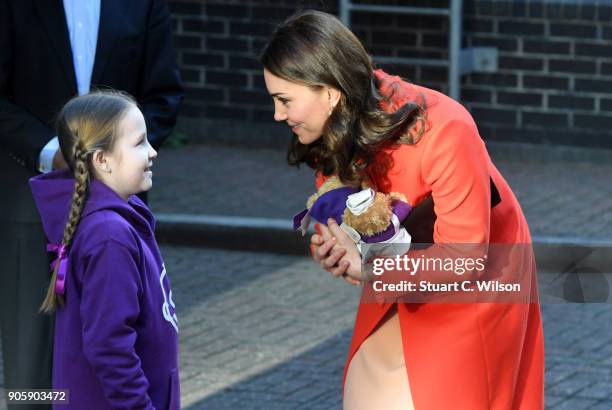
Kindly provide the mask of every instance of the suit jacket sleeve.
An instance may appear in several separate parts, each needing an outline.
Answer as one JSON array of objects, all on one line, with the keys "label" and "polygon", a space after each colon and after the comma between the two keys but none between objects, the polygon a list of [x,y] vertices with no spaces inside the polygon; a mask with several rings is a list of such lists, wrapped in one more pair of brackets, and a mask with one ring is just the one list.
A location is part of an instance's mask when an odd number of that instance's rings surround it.
[{"label": "suit jacket sleeve", "polygon": [[14,45],[12,35],[12,20],[8,1],[0,1],[0,146],[28,168],[33,170],[37,169],[39,153],[44,146],[54,135],[54,129],[12,101],[12,78]]},{"label": "suit jacket sleeve", "polygon": [[146,37],[145,53],[141,76],[140,103],[148,128],[148,138],[154,148],[158,149],[171,133],[176,123],[179,107],[184,94],[176,61],[176,54],[172,42],[172,32],[169,11],[165,0],[153,0],[149,13]]}]

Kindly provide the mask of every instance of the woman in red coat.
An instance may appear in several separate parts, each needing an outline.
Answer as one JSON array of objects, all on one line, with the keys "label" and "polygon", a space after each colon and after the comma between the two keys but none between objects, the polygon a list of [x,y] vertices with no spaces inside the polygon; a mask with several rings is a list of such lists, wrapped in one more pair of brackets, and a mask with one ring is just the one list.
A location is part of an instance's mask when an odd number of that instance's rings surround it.
[{"label": "woman in red coat", "polygon": [[[295,135],[287,157],[291,165],[305,163],[317,171],[317,187],[329,176],[336,175],[347,185],[359,186],[365,181],[379,191],[403,193],[411,205],[416,206],[429,196],[433,199],[436,218],[433,230],[433,243],[438,244],[519,244],[531,250],[531,240],[527,224],[516,198],[492,162],[470,114],[459,104],[441,93],[411,84],[372,68],[369,57],[358,39],[333,16],[322,12],[306,11],[290,18],[279,26],[262,53],[266,86],[275,103],[275,120],[286,122]],[[396,409],[535,410],[543,408],[544,374],[543,335],[533,260],[528,255],[520,266],[527,272],[529,300],[525,303],[360,303],[343,381],[345,409]],[[334,221],[319,227],[321,235],[312,235],[313,256],[326,270],[355,284],[368,279],[361,271],[360,257],[355,245]]]}]

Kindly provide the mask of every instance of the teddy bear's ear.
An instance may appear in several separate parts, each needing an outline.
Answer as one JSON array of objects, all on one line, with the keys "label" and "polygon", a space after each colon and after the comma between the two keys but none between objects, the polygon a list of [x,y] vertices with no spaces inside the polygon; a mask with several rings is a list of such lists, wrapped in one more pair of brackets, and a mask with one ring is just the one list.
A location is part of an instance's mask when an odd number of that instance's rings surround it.
[{"label": "teddy bear's ear", "polygon": [[324,185],[326,185],[326,186],[327,192],[336,188],[343,187],[344,185],[340,180],[338,176],[334,175],[329,178],[328,179]]},{"label": "teddy bear's ear", "polygon": [[316,193],[315,193],[308,198],[306,206],[309,210],[318,198],[324,194],[337,188],[344,187],[344,185],[337,176],[332,176],[327,178],[323,184],[319,188]]}]

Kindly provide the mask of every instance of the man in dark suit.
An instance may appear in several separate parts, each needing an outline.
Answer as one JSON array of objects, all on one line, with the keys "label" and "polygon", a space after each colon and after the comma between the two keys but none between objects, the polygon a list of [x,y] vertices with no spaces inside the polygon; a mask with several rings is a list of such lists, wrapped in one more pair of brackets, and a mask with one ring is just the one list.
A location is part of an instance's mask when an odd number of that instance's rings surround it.
[{"label": "man in dark suit", "polygon": [[58,153],[53,125],[54,117],[70,98],[97,88],[109,87],[130,93],[137,99],[146,120],[149,140],[157,150],[172,131],[183,95],[171,35],[171,25],[166,0],[0,0],[0,185],[2,192],[0,196],[0,317],[6,389],[50,388],[53,329],[52,318],[38,313],[49,279],[49,256],[45,251],[46,241],[28,184],[28,179],[40,171],[44,172],[65,164]]}]

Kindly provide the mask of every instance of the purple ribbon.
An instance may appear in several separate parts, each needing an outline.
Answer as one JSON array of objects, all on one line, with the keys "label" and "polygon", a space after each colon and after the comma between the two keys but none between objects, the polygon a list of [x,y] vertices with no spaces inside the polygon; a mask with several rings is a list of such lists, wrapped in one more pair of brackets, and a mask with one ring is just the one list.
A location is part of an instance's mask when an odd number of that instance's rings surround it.
[{"label": "purple ribbon", "polygon": [[344,211],[346,207],[346,201],[349,195],[359,192],[360,189],[348,187],[340,187],[327,192],[319,197],[311,207],[310,212],[311,217],[321,224],[327,225],[328,218],[333,218],[339,225],[342,224]]},{"label": "purple ribbon", "polygon": [[55,286],[55,292],[59,295],[63,295],[65,290],[65,280],[67,269],[67,247],[64,245],[60,245],[49,243],[47,246],[47,252],[56,252],[58,256],[51,264],[51,269],[55,270],[58,263],[59,263],[59,268],[57,274]]},{"label": "purple ribbon", "polygon": [[308,209],[304,209],[304,210],[297,214],[293,217],[293,227],[294,231],[300,229],[302,226],[302,222],[308,213],[309,211]]},{"label": "purple ribbon", "polygon": [[[362,236],[362,240],[367,243],[379,243],[391,239],[399,231],[395,229],[394,223],[391,223],[386,230],[377,234],[370,236]],[[405,202],[398,200],[394,200],[392,206],[393,212],[396,216],[401,224],[404,220],[408,216],[412,209],[410,205]],[[398,228],[401,229],[401,226]]]}]

